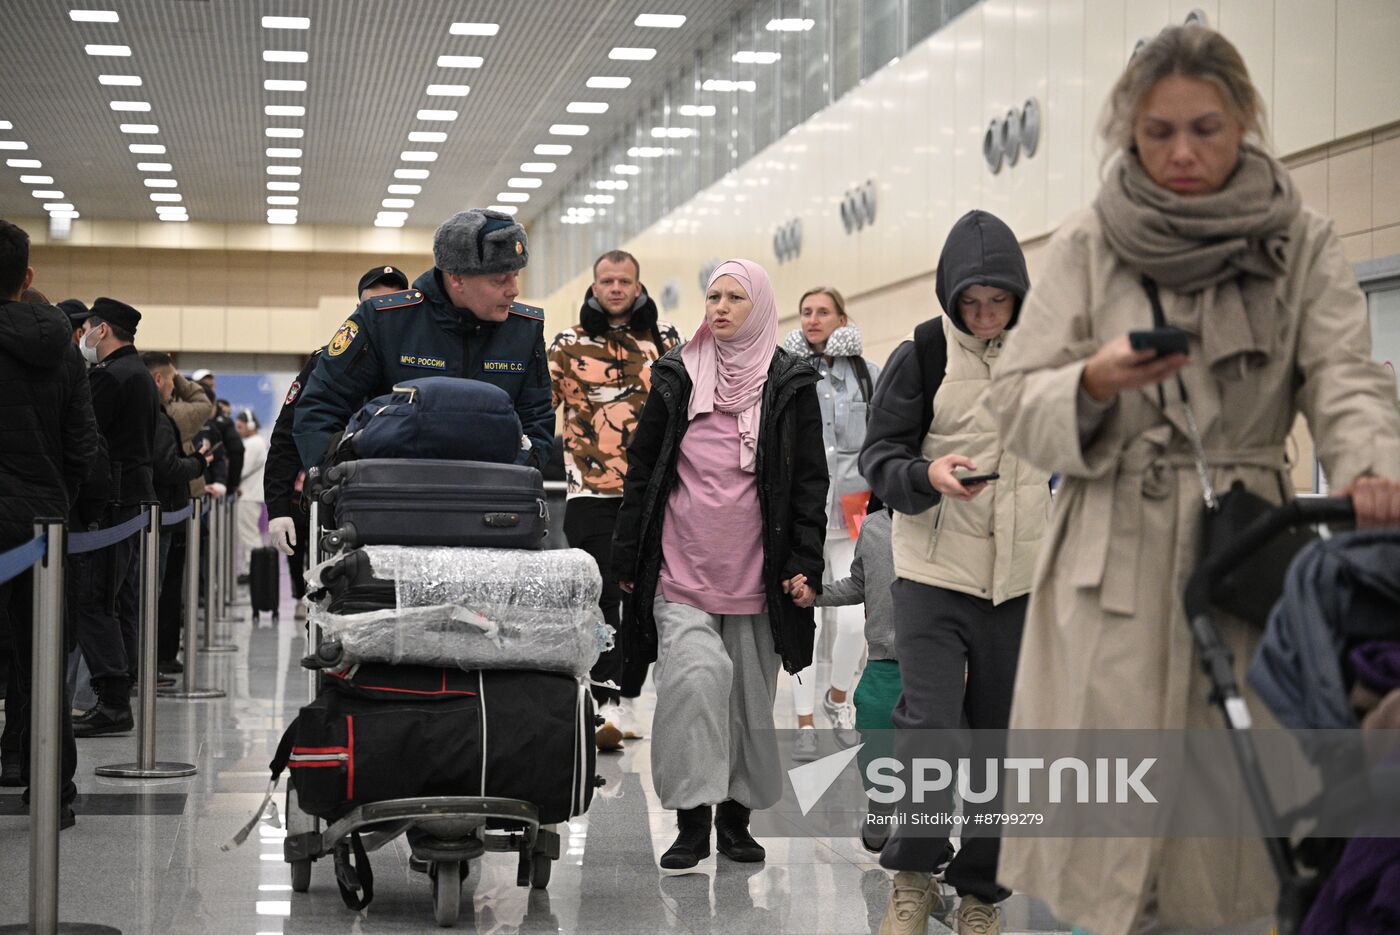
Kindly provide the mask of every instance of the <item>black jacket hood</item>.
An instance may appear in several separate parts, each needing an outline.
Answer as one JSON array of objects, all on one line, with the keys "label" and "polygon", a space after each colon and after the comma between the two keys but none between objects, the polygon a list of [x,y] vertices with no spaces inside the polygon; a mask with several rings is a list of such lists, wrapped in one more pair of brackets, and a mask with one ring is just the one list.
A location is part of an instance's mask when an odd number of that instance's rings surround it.
[{"label": "black jacket hood", "polygon": [[1023,300],[1029,288],[1029,279],[1024,256],[1014,232],[999,218],[985,211],[973,209],[958,220],[950,231],[941,253],[936,274],[936,293],[942,307],[958,330],[971,334],[962,319],[957,299],[968,286],[985,285],[1007,290],[1015,296],[1015,308],[1008,329],[1016,325]]},{"label": "black jacket hood", "polygon": [[21,302],[0,303],[0,353],[7,353],[25,366],[39,369],[50,368],[58,364],[72,340],[72,329],[68,319],[62,311],[50,305]]},{"label": "black jacket hood", "polygon": [[[650,334],[657,324],[659,317],[658,308],[643,284],[641,294],[634,304],[628,330],[645,335]],[[593,296],[590,285],[586,290],[580,313],[580,323],[590,337],[599,337],[609,330],[609,323],[607,314]]]}]

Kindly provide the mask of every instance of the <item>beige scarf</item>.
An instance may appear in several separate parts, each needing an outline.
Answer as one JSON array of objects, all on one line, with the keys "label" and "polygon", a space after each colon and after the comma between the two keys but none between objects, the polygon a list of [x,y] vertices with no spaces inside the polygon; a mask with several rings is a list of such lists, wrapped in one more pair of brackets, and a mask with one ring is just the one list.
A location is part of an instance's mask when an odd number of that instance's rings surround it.
[{"label": "beige scarf", "polygon": [[1126,265],[1181,296],[1181,301],[1165,303],[1168,322],[1201,337],[1207,366],[1221,379],[1238,379],[1249,367],[1261,365],[1275,353],[1279,329],[1273,297],[1275,282],[1286,271],[1289,230],[1300,210],[1301,200],[1284,167],[1265,152],[1247,144],[1241,147],[1238,167],[1220,192],[1196,196],[1180,196],[1152,182],[1133,153],[1121,154],[1094,203],[1109,245]]}]

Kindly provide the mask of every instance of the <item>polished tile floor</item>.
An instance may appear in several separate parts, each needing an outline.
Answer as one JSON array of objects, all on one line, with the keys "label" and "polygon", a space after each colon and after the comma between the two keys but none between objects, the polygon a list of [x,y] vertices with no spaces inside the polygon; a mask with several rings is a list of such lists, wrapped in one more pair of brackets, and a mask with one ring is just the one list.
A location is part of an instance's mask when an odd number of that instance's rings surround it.
[{"label": "polished tile floor", "polygon": [[[157,758],[196,763],[199,773],[190,779],[150,782],[96,778],[94,767],[135,759],[135,735],[80,740],[78,825],[62,835],[61,906],[64,921],[106,923],[129,935],[176,933],[341,933],[422,932],[434,930],[429,881],[408,868],[408,847],[401,838],[372,855],[376,898],[362,914],[351,913],[341,901],[328,860],[316,862],[310,893],[292,893],[279,824],[265,819],[241,848],[221,850],[257,808],[268,783],[268,763],[285,726],[309,696],[309,679],[298,664],[305,651],[303,630],[286,603],[279,624],[250,625],[245,606],[225,630],[239,652],[201,656],[205,683],[228,691],[227,699],[195,702],[159,701]],[[661,809],[651,785],[648,741],[630,741],[623,753],[601,756],[599,770],[608,781],[586,815],[569,824],[547,892],[516,887],[514,855],[489,854],[474,864],[463,892],[459,931],[602,933],[870,933],[877,930],[889,888],[889,877],[855,839],[765,838],[769,858],[761,865],[740,865],[712,856],[697,876],[661,877],[654,861],[674,837],[673,815]],[[18,807],[18,790],[0,789],[0,924],[25,920],[29,823]],[[1004,904],[1003,932],[1064,932],[1034,900],[1016,895]],[[784,683],[777,708],[790,718],[790,696]],[[929,933],[948,933],[947,916],[933,919]],[[652,699],[644,694],[640,711],[649,723]]]}]

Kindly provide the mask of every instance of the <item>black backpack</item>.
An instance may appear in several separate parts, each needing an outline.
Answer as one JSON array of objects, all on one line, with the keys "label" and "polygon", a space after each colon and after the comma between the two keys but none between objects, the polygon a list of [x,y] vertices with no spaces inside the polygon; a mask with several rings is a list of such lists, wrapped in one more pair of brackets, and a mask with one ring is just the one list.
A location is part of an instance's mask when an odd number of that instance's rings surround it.
[{"label": "black backpack", "polygon": [[915,358],[920,370],[923,405],[919,438],[926,436],[931,425],[933,416],[933,401],[946,373],[948,349],[941,316],[926,321],[917,326],[914,332]]}]

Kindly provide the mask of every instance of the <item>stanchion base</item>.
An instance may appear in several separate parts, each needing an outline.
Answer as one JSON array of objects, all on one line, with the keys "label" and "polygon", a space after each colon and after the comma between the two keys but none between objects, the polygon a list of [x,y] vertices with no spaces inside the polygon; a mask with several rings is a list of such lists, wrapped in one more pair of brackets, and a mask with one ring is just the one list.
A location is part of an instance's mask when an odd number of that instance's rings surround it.
[{"label": "stanchion base", "polygon": [[[110,926],[86,923],[59,922],[57,929],[58,935],[122,935],[121,930]],[[9,924],[0,926],[0,935],[28,935],[33,931],[28,923],[21,924]]]},{"label": "stanchion base", "polygon": [[199,647],[199,653],[219,653],[236,652],[238,647],[228,644],[213,644],[211,645]]},{"label": "stanchion base", "polygon": [[135,762],[96,767],[95,773],[100,776],[116,778],[141,779],[159,779],[184,777],[194,775],[198,768],[192,764],[176,762],[156,762],[151,769],[143,769],[140,764]]},{"label": "stanchion base", "polygon": [[214,689],[195,688],[190,690],[164,689],[157,691],[157,697],[179,700],[197,700],[222,698],[226,697],[226,691]]}]

